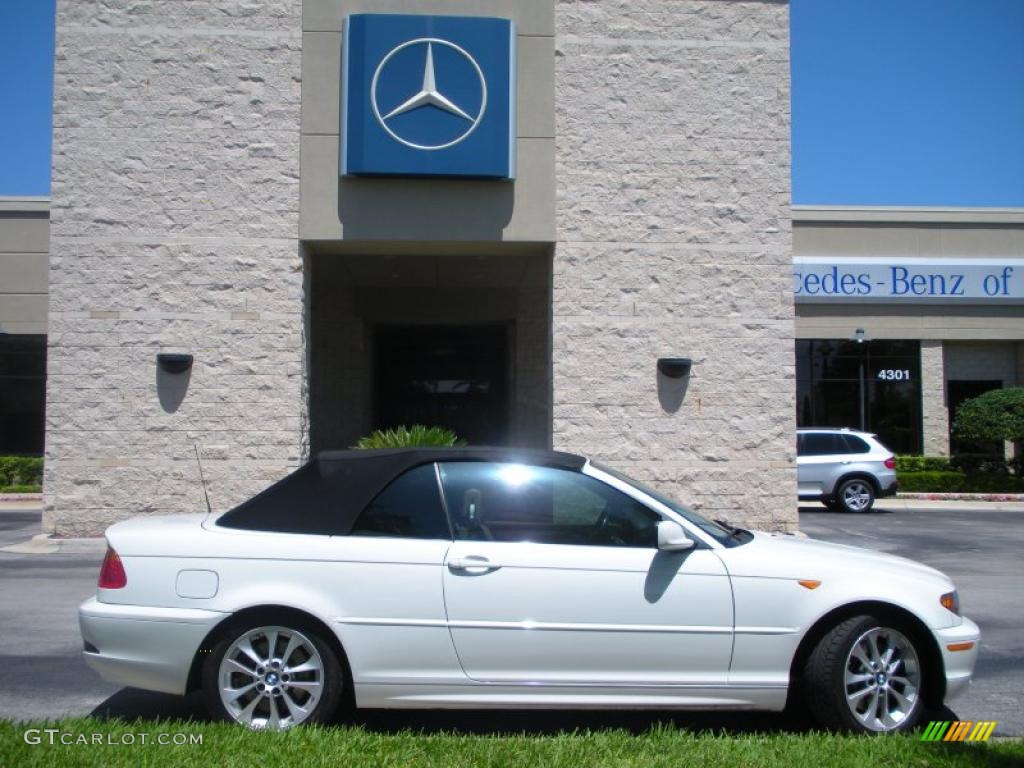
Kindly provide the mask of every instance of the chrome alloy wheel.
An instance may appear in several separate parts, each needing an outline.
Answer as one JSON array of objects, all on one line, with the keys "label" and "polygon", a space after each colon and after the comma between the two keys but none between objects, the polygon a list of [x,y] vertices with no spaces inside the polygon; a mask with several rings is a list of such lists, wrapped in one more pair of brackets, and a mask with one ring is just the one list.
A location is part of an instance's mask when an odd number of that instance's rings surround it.
[{"label": "chrome alloy wheel", "polygon": [[913,713],[919,700],[921,681],[921,667],[913,644],[901,633],[891,628],[875,627],[862,634],[856,641],[846,659],[844,679],[844,691],[849,708],[853,715],[866,729],[882,732],[895,730]]},{"label": "chrome alloy wheel", "polygon": [[324,662],[312,641],[300,632],[280,626],[268,626],[251,629],[234,641],[225,652],[218,670],[219,693],[222,704],[233,720],[254,729],[285,729],[301,723],[313,713],[322,694],[324,685]]},{"label": "chrome alloy wheel", "polygon": [[873,495],[872,490],[865,481],[856,480],[846,483],[842,491],[842,501],[844,505],[848,510],[860,512],[868,509],[871,504]]}]

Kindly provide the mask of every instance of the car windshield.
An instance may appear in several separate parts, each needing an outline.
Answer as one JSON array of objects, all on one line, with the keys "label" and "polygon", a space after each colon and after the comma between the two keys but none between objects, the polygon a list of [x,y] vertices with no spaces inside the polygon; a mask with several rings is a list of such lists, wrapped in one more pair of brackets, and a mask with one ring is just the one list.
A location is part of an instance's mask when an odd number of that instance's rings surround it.
[{"label": "car windshield", "polygon": [[636,488],[656,500],[699,528],[724,546],[730,547],[745,543],[753,537],[739,529],[727,527],[717,522],[705,518],[654,489],[614,469],[595,462],[590,462],[591,466]]}]

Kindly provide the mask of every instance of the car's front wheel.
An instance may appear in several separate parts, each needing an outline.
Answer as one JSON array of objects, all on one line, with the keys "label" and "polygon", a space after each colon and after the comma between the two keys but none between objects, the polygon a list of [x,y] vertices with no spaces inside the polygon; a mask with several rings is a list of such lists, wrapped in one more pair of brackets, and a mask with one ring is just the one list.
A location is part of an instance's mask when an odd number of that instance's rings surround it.
[{"label": "car's front wheel", "polygon": [[909,631],[893,626],[894,622],[870,616],[857,616],[838,624],[821,639],[809,657],[804,668],[804,698],[809,710],[820,724],[830,729],[881,733],[909,730],[919,722],[924,706],[922,691],[924,676],[920,653]]},{"label": "car's front wheel", "polygon": [[205,661],[203,669],[203,696],[211,715],[257,729],[286,729],[305,722],[325,722],[332,718],[339,704],[344,677],[336,653],[312,628],[292,620],[279,623],[250,622],[235,625],[222,634]]},{"label": "car's front wheel", "polygon": [[875,491],[870,481],[860,478],[853,478],[843,482],[837,490],[836,495],[837,502],[842,510],[848,512],[867,512],[872,508],[875,498]]}]

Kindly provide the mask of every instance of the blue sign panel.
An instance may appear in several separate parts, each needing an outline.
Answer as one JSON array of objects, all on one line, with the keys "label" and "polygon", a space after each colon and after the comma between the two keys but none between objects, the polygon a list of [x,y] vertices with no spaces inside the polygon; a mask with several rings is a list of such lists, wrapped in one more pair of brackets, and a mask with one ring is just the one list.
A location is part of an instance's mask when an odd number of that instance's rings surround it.
[{"label": "blue sign panel", "polygon": [[354,14],[345,19],[342,58],[341,173],[351,175],[447,176],[512,179],[515,171],[515,28],[507,19],[416,15]]}]

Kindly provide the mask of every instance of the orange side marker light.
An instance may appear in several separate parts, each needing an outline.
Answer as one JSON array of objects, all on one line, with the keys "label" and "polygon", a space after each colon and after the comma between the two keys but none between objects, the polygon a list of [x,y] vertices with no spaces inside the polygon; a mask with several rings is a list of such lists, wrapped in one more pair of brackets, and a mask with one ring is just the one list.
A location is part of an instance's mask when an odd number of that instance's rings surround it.
[{"label": "orange side marker light", "polygon": [[971,650],[975,645],[974,641],[967,641],[963,642],[951,643],[947,645],[947,649],[954,652]]},{"label": "orange side marker light", "polygon": [[809,590],[814,590],[820,586],[822,582],[820,580],[806,579],[804,580],[799,580],[798,583],[803,587]]}]

